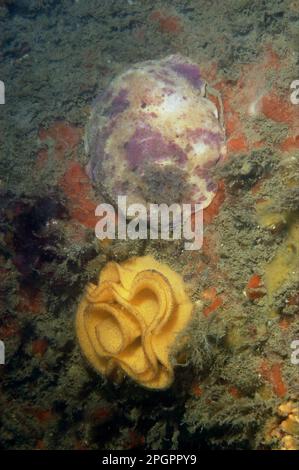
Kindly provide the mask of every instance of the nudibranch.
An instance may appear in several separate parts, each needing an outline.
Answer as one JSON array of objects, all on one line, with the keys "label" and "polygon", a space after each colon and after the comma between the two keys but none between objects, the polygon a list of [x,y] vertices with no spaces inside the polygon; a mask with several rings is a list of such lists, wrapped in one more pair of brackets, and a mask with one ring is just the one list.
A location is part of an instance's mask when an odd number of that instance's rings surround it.
[{"label": "nudibranch", "polygon": [[183,339],[184,331],[191,319],[193,307],[186,293],[182,278],[168,266],[157,261],[152,256],[145,256],[131,259],[123,263],[109,262],[102,270],[99,277],[98,285],[89,284],[77,310],[76,321],[77,336],[83,353],[94,369],[104,376],[108,377],[119,368],[140,385],[152,389],[164,389],[170,386],[174,377],[173,364],[171,358],[173,352],[178,352],[184,343]]},{"label": "nudibranch", "polygon": [[107,90],[95,99],[89,121],[86,128],[85,148],[89,158],[87,173],[95,185],[111,202],[116,201],[118,195],[127,196],[127,204],[140,203],[197,203],[204,208],[209,205],[215,194],[217,186],[211,177],[211,168],[224,157],[226,150],[224,129],[220,111],[208,96],[207,89],[211,90],[203,79],[198,66],[185,57],[178,55],[172,55],[160,60],[148,61],[134,65],[113,80]]}]

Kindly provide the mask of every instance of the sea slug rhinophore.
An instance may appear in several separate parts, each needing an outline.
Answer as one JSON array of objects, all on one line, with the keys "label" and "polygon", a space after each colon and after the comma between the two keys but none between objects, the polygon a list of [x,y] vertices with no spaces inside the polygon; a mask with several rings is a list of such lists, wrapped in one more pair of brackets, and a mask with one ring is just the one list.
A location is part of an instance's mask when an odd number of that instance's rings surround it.
[{"label": "sea slug rhinophore", "polygon": [[217,107],[206,95],[206,83],[201,76],[199,67],[188,59],[179,55],[172,55],[163,59],[136,64],[114,79],[104,93],[95,99],[86,131],[85,142],[86,151],[90,158],[87,167],[87,173],[100,191],[112,201],[116,201],[118,195],[127,196],[128,204],[137,203],[193,203],[202,204],[203,209],[209,205],[218,187],[211,179],[210,170],[224,155],[226,150],[224,130]]},{"label": "sea slug rhinophore", "polygon": [[171,354],[179,351],[184,343],[181,334],[191,319],[192,311],[192,305],[185,291],[185,287],[181,277],[166,265],[158,262],[152,256],[146,256],[130,259],[123,263],[109,262],[100,273],[98,285],[89,284],[77,310],[76,323],[77,336],[83,353],[92,366],[101,374],[108,377],[120,369],[142,386],[153,389],[164,389],[170,386],[174,376],[172,363],[170,359]]}]

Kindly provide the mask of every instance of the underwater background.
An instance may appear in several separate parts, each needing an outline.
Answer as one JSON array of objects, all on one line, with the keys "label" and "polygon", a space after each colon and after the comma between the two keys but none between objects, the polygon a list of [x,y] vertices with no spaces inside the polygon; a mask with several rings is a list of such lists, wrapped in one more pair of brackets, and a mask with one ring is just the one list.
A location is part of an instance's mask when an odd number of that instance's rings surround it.
[{"label": "underwater background", "polygon": [[[0,365],[0,447],[4,449],[299,449],[299,366],[291,362],[292,342],[299,339],[299,107],[290,101],[291,83],[299,77],[299,0],[178,0],[170,1],[130,0],[0,0],[0,80],[5,83],[5,104],[0,106],[0,310],[0,339],[5,343],[5,365]],[[218,188],[214,199],[204,211],[204,242],[200,251],[184,251],[183,240],[96,240],[95,231],[95,207],[106,199],[94,187],[85,170],[88,158],[84,149],[84,134],[94,98],[106,90],[112,79],[136,63],[161,59],[172,54],[181,54],[196,63],[208,84],[220,93],[223,105],[227,152],[224,162],[212,169]],[[121,262],[147,254],[180,275],[193,306],[192,326],[186,333],[189,339],[173,360],[175,381],[165,390],[149,390],[127,377],[116,373],[107,379],[93,369],[82,355],[75,329],[75,316],[87,282],[96,282],[100,272],[109,261]]]}]

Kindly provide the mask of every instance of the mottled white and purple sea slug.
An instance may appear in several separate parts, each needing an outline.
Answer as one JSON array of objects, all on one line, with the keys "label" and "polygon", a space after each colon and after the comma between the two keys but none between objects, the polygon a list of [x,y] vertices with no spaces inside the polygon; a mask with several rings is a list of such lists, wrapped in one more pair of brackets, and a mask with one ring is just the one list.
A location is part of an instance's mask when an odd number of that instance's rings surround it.
[{"label": "mottled white and purple sea slug", "polygon": [[86,132],[86,150],[90,159],[86,170],[94,183],[112,202],[116,202],[119,195],[127,196],[127,204],[140,203],[200,203],[205,207],[209,206],[217,188],[210,175],[211,169],[225,154],[225,139],[224,130],[215,105],[206,95],[206,83],[201,76],[199,67],[188,59],[179,55],[173,55],[160,60],[143,62],[133,66],[113,80],[105,93],[95,99]]}]

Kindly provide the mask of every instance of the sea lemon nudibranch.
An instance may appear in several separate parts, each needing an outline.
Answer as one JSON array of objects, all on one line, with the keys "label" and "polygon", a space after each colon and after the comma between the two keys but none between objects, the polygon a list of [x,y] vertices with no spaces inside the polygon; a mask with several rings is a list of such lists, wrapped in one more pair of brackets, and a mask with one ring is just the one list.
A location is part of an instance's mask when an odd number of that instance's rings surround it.
[{"label": "sea lemon nudibranch", "polygon": [[91,115],[86,128],[85,147],[89,160],[86,171],[96,187],[112,202],[116,202],[119,195],[126,196],[128,204],[140,203],[146,206],[147,202],[172,204],[177,203],[201,204],[203,208],[207,207],[215,195],[217,187],[211,176],[211,169],[225,156],[226,150],[221,100],[218,95],[219,110],[208,96],[215,94],[202,77],[198,65],[180,55],[172,55],[163,59],[143,62],[134,65],[114,79],[103,94],[98,96],[93,103]]},{"label": "sea lemon nudibranch", "polygon": [[116,370],[120,369],[142,386],[153,389],[164,389],[170,386],[173,381],[174,375],[171,354],[178,351],[183,342],[180,335],[191,320],[193,307],[185,291],[185,287],[181,276],[164,264],[160,263],[150,256],[133,258],[120,264],[113,262],[109,262],[100,273],[98,285],[89,284],[77,310],[76,321],[77,336],[83,353],[91,365],[101,374],[108,377]]}]

